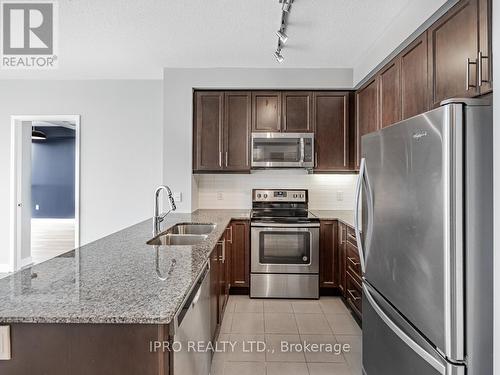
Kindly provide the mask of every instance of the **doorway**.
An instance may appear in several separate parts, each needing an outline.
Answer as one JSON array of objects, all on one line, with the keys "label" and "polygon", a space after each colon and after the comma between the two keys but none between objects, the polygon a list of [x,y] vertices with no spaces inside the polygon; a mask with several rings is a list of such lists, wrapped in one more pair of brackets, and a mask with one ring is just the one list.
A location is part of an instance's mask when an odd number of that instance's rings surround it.
[{"label": "doorway", "polygon": [[40,263],[69,251],[79,246],[79,202],[80,116],[53,115],[55,116],[11,116],[12,133],[12,173],[11,177],[12,207],[11,269],[15,271],[28,265]]}]

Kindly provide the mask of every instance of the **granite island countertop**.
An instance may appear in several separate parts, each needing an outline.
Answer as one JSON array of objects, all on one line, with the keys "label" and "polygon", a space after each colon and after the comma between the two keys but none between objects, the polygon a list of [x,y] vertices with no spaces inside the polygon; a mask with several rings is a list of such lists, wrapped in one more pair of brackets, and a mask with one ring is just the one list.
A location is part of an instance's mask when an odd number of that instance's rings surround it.
[{"label": "granite island countertop", "polygon": [[[145,242],[151,238],[152,219],[135,225],[44,262],[22,270],[0,280],[0,323],[94,323],[169,324],[202,270],[217,242],[232,219],[250,219],[250,210],[199,210],[191,214],[170,213],[162,224],[162,230],[183,222],[216,223],[216,228],[203,243],[193,246],[160,246],[157,250]],[[167,280],[163,280],[156,274],[157,263],[159,272]]]}]

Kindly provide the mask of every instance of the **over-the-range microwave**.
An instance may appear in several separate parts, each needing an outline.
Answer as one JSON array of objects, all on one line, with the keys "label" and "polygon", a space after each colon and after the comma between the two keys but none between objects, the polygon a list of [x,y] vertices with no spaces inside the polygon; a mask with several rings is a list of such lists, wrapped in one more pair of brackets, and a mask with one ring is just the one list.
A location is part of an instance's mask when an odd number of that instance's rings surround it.
[{"label": "over-the-range microwave", "polygon": [[252,155],[251,168],[314,168],[314,133],[280,133],[270,132],[268,133],[252,133]]}]

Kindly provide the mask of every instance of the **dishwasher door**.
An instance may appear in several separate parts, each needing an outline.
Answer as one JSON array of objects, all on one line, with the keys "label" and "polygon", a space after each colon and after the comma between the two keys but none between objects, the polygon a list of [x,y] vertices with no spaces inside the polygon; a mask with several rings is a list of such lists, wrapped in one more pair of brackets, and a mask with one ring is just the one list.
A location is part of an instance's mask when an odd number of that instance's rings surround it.
[{"label": "dishwasher door", "polygon": [[210,328],[210,270],[208,265],[206,265],[204,271],[187,299],[178,313],[175,319],[176,330],[174,336],[174,341],[182,345],[182,350],[174,353],[173,357],[174,374],[191,375],[208,375],[211,367],[211,352],[202,350],[197,352],[198,342],[201,342],[201,347],[203,350],[211,339]]}]

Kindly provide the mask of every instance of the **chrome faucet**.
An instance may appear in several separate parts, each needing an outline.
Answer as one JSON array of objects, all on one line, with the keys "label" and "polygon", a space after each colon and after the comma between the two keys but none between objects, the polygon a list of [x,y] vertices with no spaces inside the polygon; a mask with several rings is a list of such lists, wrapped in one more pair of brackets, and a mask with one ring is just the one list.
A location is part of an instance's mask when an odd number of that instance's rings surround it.
[{"label": "chrome faucet", "polygon": [[[156,236],[160,231],[160,226],[161,222],[163,222],[165,218],[171,211],[175,211],[176,209],[175,201],[174,200],[171,189],[167,186],[161,184],[156,190],[154,195],[154,205],[153,228],[153,235]],[[159,213],[159,195],[162,190],[164,190],[167,192],[170,205],[170,210],[161,216]]]}]

